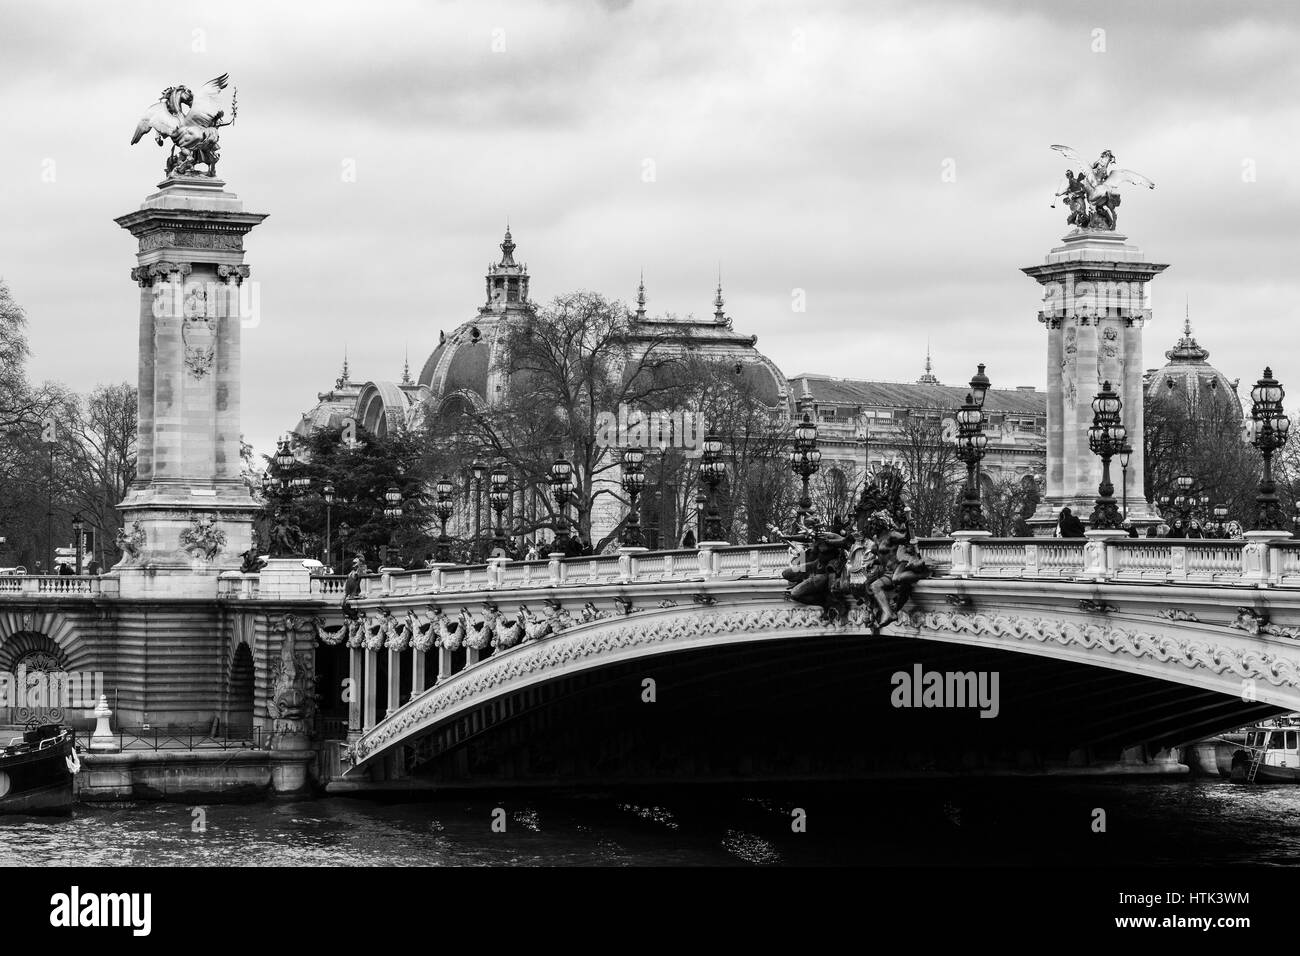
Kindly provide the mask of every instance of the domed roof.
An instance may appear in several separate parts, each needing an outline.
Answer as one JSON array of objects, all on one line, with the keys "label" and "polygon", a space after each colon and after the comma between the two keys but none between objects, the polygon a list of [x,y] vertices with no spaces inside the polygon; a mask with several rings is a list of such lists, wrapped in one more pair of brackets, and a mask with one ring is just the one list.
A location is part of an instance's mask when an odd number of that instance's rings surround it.
[{"label": "domed roof", "polygon": [[423,365],[418,380],[439,402],[455,395],[479,404],[492,404],[501,388],[493,373],[499,329],[502,322],[532,314],[534,306],[529,297],[529,277],[526,264],[517,263],[512,256],[516,247],[508,227],[501,245],[501,260],[489,264],[485,278],[485,303],[479,309],[476,317],[460,325],[449,336],[441,332],[439,344]]},{"label": "domed roof", "polygon": [[346,419],[355,417],[357,400],[362,390],[361,384],[350,382],[348,363],[345,356],[341,374],[332,389],[318,394],[318,404],[308,411],[303,413],[299,422],[293,429],[294,434],[304,438],[321,429],[341,427]]},{"label": "domed roof", "polygon": [[1165,353],[1168,362],[1163,368],[1149,373],[1146,385],[1147,400],[1166,400],[1175,398],[1185,403],[1193,415],[1211,405],[1223,405],[1234,418],[1242,419],[1241,403],[1236,391],[1238,381],[1228,379],[1217,369],[1208,363],[1209,351],[1201,347],[1193,335],[1189,320],[1185,320],[1183,334],[1175,346]]}]

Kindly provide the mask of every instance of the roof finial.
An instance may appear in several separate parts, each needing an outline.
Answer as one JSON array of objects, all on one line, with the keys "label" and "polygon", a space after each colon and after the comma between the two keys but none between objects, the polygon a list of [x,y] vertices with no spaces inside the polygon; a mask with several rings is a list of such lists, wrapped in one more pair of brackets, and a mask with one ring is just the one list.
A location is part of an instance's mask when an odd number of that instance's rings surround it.
[{"label": "roof finial", "polygon": [[715,318],[719,323],[724,322],[726,317],[723,308],[725,302],[722,292],[721,268],[719,262],[718,271],[718,281],[716,293],[714,301],[715,310],[714,314]]},{"label": "roof finial", "polygon": [[345,343],[344,348],[344,353],[341,374],[337,381],[336,386],[340,388],[349,381],[349,367],[347,355],[347,347]]},{"label": "roof finial", "polygon": [[918,384],[940,384],[936,376],[932,375],[932,367],[930,341],[927,338],[925,369],[924,373],[918,381]]},{"label": "roof finial", "polygon": [[499,265],[504,266],[514,266],[513,253],[516,246],[512,239],[507,216],[507,223],[506,230],[503,241],[500,245],[502,252],[502,259]]},{"label": "roof finial", "polygon": [[402,378],[402,384],[411,384],[409,361],[409,342],[406,347],[406,348]]},{"label": "roof finial", "polygon": [[1191,331],[1189,312],[1189,296],[1185,295],[1185,314],[1184,335],[1190,337]]},{"label": "roof finial", "polygon": [[646,300],[644,282],[644,270],[642,268],[636,301],[638,307],[636,311],[637,320],[644,320]]}]

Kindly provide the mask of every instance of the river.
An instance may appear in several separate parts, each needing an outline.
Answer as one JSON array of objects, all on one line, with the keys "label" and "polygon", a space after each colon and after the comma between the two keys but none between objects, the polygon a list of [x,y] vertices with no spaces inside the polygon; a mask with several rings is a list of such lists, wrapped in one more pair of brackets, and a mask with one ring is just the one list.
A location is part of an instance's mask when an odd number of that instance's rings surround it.
[{"label": "river", "polygon": [[65,818],[0,817],[0,864],[8,866],[74,865],[79,866],[631,865],[780,865],[1143,864],[1220,865],[1234,863],[1300,865],[1300,787],[1245,787],[1214,779],[1003,779],[825,784],[572,793],[504,792],[500,797],[455,795],[417,802],[383,802],[342,796],[300,801],[194,806],[160,803],[79,806]]}]

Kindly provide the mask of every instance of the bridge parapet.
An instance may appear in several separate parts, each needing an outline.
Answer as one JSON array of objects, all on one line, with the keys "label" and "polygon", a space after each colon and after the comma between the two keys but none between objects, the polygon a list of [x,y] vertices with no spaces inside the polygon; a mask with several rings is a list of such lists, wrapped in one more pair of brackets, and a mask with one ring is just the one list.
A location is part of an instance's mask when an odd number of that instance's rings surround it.
[{"label": "bridge parapet", "polygon": [[112,576],[66,575],[12,575],[0,577],[0,598],[8,597],[57,599],[84,598],[94,598],[102,596],[115,596],[118,592],[118,579]]}]

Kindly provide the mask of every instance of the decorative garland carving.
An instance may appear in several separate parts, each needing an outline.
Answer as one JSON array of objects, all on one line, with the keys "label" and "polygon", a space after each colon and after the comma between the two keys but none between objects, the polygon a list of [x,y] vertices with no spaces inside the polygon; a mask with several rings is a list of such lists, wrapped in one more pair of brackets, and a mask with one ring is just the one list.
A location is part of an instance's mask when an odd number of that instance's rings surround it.
[{"label": "decorative garland carving", "polygon": [[1248,649],[1240,650],[1204,640],[1195,640],[1148,633],[1110,625],[1059,620],[931,611],[908,614],[909,623],[914,628],[1036,642],[1103,650],[1112,654],[1123,653],[1138,659],[1147,658],[1163,663],[1175,663],[1191,669],[1202,667],[1217,674],[1228,671],[1242,678],[1263,679],[1275,686],[1300,687],[1300,662]]},{"label": "decorative garland carving", "polygon": [[1257,635],[1261,634],[1292,639],[1300,639],[1300,628],[1292,627],[1285,627],[1269,623],[1266,616],[1246,607],[1238,607],[1236,616],[1229,626],[1252,635]]}]

